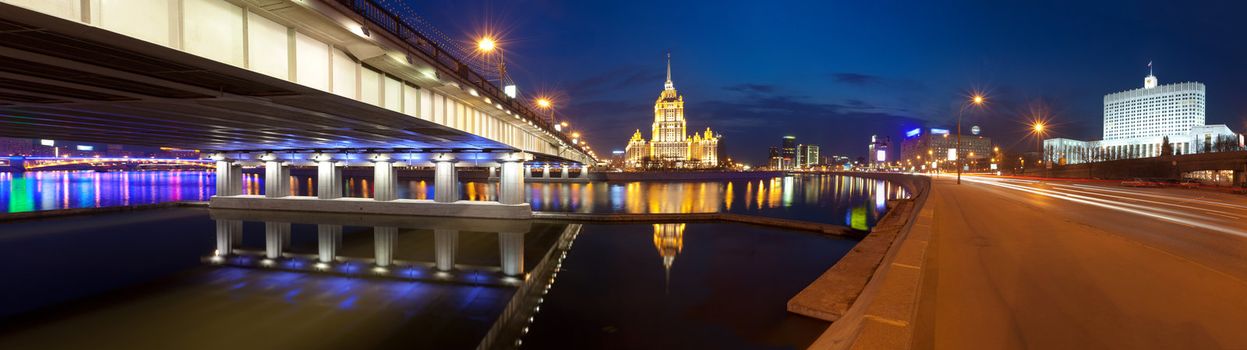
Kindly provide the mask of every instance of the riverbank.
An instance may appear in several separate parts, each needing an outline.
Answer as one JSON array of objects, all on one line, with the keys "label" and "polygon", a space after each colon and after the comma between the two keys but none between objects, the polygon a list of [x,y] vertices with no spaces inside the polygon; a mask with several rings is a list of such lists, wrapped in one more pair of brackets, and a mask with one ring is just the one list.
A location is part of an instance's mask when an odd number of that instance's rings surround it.
[{"label": "riverbank", "polygon": [[910,322],[916,312],[917,295],[922,283],[921,271],[929,238],[931,209],[924,207],[931,189],[930,177],[892,173],[840,173],[846,175],[878,179],[900,184],[911,194],[910,198],[893,202],[892,207],[864,239],[821,276],[789,301],[788,311],[832,322],[831,326],[811,345],[809,349],[841,349],[853,347],[874,348],[905,348],[914,330]]}]

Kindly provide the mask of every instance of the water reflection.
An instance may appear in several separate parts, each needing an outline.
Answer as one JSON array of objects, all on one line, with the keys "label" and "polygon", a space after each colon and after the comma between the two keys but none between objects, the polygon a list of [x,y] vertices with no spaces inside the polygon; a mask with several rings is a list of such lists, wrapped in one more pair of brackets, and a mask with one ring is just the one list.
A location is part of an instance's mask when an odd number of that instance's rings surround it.
[{"label": "water reflection", "polygon": [[599,348],[606,344],[621,348],[806,348],[826,327],[828,323],[787,313],[783,306],[788,299],[820,274],[840,256],[853,246],[851,241],[744,225],[717,223],[661,223],[657,224],[585,225],[585,233],[575,241],[577,247],[568,251],[559,271],[534,307],[537,312],[530,323],[523,326],[521,348],[533,349],[564,348],[572,349]]},{"label": "water reflection", "polygon": [[[883,181],[836,175],[797,175],[749,181],[540,183],[527,183],[525,192],[533,210],[590,213],[612,212],[625,213],[671,213],[728,212],[749,213],[849,225],[867,229],[885,212],[887,201],[908,196],[900,186]],[[0,208],[8,212],[141,204],[169,201],[206,201],[214,194],[214,173],[189,171],[185,172],[58,172],[0,173]],[[434,187],[431,181],[405,178],[397,187],[397,198],[434,199]],[[497,182],[461,182],[462,200],[496,200]],[[373,195],[371,179],[364,177],[349,177],[344,180],[344,193],[349,197],[369,198]],[[308,176],[291,176],[290,195],[315,196],[316,182]],[[262,195],[264,178],[258,174],[243,174],[244,193]]]}]

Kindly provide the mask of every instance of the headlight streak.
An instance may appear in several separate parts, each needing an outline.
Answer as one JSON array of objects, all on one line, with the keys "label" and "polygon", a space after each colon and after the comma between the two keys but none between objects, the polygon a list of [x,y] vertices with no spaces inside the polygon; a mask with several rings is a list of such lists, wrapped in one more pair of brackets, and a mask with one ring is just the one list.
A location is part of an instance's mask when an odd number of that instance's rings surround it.
[{"label": "headlight streak", "polygon": [[1055,191],[1030,188],[1023,186],[1001,183],[993,181],[978,179],[973,179],[969,181],[995,186],[1003,187],[1048,197],[1066,200],[1074,202],[1145,216],[1167,221],[1186,226],[1207,229],[1247,238],[1247,233],[1239,229],[1226,227],[1212,224],[1195,222],[1181,218],[1126,207],[1126,206],[1143,207],[1136,205],[1124,205],[1106,200],[1071,194],[1061,194]]}]

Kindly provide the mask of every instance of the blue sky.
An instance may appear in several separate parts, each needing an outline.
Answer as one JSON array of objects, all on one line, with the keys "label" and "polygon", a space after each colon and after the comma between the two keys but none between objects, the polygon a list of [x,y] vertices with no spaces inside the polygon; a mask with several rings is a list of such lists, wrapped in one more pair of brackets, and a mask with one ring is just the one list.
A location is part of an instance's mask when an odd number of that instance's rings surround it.
[{"label": "blue sky", "polygon": [[675,87],[685,96],[690,131],[710,127],[723,134],[728,155],[757,164],[764,160],[768,148],[785,135],[795,135],[799,142],[823,145],[824,153],[863,156],[871,133],[899,139],[904,130],[919,126],[951,126],[964,97],[976,90],[988,93],[989,107],[967,114],[965,126],[979,125],[1004,148],[1020,151],[1035,143],[1025,141],[1027,121],[1040,112],[1053,122],[1055,136],[1097,139],[1101,131],[1103,94],[1141,87],[1150,60],[1161,82],[1198,81],[1208,84],[1208,123],[1224,123],[1240,133],[1247,125],[1247,23],[1233,17],[1247,11],[1247,3],[1225,1],[665,1],[448,0],[409,2],[408,6],[454,40],[470,45],[471,39],[491,27],[506,50],[509,70],[524,92],[558,95],[559,109],[600,150],[621,149],[635,128],[648,135],[654,101],[663,85],[665,52],[672,51]]}]

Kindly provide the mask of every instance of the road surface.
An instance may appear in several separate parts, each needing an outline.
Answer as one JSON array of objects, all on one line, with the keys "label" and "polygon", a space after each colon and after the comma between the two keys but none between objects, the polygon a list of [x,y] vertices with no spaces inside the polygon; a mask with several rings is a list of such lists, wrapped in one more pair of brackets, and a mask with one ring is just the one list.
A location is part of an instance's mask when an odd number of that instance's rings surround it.
[{"label": "road surface", "polygon": [[1112,183],[1081,183],[1061,181],[1035,181],[988,177],[965,177],[961,186],[950,177],[936,178],[927,205],[933,206],[933,238],[928,253],[916,330],[915,348],[958,349],[1206,349],[1247,348],[1247,196],[1198,190],[1126,188]]}]

